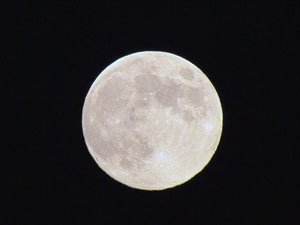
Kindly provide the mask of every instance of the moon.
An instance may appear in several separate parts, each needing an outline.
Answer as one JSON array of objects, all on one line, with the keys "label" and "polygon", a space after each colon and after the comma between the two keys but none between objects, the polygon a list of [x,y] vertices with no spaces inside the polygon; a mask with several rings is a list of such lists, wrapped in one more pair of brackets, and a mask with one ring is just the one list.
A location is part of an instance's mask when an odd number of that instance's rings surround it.
[{"label": "moon", "polygon": [[82,125],[84,138],[89,152],[101,169],[112,178],[130,187],[143,190],[161,190],[174,187],[184,183],[189,180],[202,170],[208,164],[215,152],[219,143],[222,131],[222,123],[223,117],[221,103],[215,88],[205,74],[192,63],[181,57],[171,53],[156,51],[146,51],[130,54],[117,60],[106,68],[97,78],[92,85],[85,99],[82,114]]}]

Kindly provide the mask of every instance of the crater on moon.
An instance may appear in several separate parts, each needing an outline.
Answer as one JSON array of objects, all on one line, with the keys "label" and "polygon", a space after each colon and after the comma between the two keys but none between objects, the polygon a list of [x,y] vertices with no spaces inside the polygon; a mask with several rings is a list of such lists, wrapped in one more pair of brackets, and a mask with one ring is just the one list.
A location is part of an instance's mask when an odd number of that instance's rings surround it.
[{"label": "crater on moon", "polygon": [[104,70],[93,84],[86,97],[83,109],[82,123],[84,136],[89,151],[101,169],[116,180],[130,187],[147,190],[160,190],[176,186],[185,182],[202,170],[214,154],[220,139],[222,128],[222,109],[217,93],[207,77],[195,66],[186,60],[170,53],[160,52],[141,52],[126,56],[118,60]]}]

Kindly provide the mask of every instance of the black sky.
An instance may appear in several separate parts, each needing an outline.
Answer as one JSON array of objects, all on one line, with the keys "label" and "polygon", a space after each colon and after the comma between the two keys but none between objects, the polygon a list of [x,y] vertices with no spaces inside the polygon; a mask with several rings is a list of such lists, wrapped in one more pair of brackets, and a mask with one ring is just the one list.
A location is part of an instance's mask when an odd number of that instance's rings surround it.
[{"label": "black sky", "polygon": [[[299,163],[298,142],[299,114],[297,110],[299,103],[299,3],[292,1],[266,3],[251,1],[211,1],[203,2],[149,1],[132,4],[112,0],[89,4],[84,1],[31,2],[3,4],[2,35],[2,63],[1,76],[4,93],[4,114],[1,131],[3,143],[2,151],[3,179],[2,203],[5,210],[0,218],[0,224],[164,224],[250,225],[257,224],[300,224]],[[214,85],[221,100],[224,116],[223,133],[219,147],[211,162],[203,171],[187,183],[173,189],[159,192],[147,192],[129,188],[113,180],[100,170],[89,154],[83,138],[81,126],[81,113],[85,96],[95,78],[104,68],[117,59],[128,54],[146,50],[166,51],[182,56],[202,69]]]}]

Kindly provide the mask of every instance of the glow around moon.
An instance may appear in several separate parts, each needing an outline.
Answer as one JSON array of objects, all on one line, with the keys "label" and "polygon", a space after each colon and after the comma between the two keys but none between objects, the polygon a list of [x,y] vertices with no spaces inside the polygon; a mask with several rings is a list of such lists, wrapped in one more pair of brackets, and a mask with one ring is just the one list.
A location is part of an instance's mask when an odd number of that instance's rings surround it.
[{"label": "glow around moon", "polygon": [[176,55],[164,52],[147,51],[131,54],[121,58],[110,65],[100,74],[92,85],[86,97],[84,104],[82,122],[84,138],[90,153],[101,169],[114,179],[130,187],[145,190],[161,190],[179,185],[189,180],[203,169],[211,159],[219,143],[222,130],[222,110],[219,98],[212,84],[202,71],[190,62]]}]

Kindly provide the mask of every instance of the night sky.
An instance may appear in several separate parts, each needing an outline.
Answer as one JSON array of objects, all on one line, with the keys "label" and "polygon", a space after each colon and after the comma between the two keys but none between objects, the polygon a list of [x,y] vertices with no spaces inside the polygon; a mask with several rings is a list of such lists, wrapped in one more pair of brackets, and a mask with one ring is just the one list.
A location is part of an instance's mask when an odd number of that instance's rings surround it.
[{"label": "night sky", "polygon": [[[193,2],[159,1],[143,1],[131,5],[125,1],[111,1],[89,4],[85,1],[29,2],[2,4],[2,27],[1,66],[1,83],[4,99],[2,106],[1,138],[2,142],[1,205],[0,225],[63,224],[116,224],[141,225],[174,224],[182,225],[201,224],[209,225],[300,224],[299,146],[297,137],[299,133],[299,114],[297,110],[299,103],[299,3],[292,1],[273,2],[269,4],[262,1],[197,1]],[[84,141],[81,124],[82,109],[85,97],[92,83],[103,69],[117,59],[128,54],[144,50],[165,51],[182,56],[200,68],[209,78],[218,92],[223,108],[223,132],[219,146],[213,158],[203,171],[188,182],[175,188],[157,192],[142,191],[130,188],[112,179],[99,168],[89,153]]]}]

